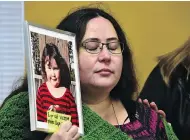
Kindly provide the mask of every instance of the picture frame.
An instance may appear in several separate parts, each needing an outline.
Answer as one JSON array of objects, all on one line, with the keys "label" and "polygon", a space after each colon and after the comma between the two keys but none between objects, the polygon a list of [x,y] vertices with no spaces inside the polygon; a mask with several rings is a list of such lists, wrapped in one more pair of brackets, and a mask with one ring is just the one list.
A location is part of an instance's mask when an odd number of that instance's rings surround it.
[{"label": "picture frame", "polygon": [[72,122],[73,125],[77,125],[79,128],[79,132],[82,136],[84,134],[82,108],[81,95],[79,74],[78,65],[78,58],[75,39],[75,34],[70,32],[50,28],[25,21],[24,33],[25,37],[25,49],[26,65],[28,84],[30,114],[31,131],[42,131],[50,133],[57,131],[61,123],[63,123],[68,120]]}]

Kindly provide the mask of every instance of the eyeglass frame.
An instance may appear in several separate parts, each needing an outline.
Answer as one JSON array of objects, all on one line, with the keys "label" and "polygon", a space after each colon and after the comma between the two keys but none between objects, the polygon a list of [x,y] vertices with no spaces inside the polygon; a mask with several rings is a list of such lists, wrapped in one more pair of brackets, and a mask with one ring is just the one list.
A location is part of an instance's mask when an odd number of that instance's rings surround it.
[{"label": "eyeglass frame", "polygon": [[[112,54],[122,54],[122,53],[124,50],[124,43],[123,43],[119,41],[114,41],[106,43],[103,43],[98,41],[92,40],[88,40],[90,41],[85,41],[81,43],[81,45],[84,49],[85,48],[86,51],[91,54],[99,54],[103,49],[104,45],[105,45],[108,51]],[[86,48],[86,44],[89,42],[95,42],[101,44],[99,47],[96,48],[100,48],[100,51],[96,53],[94,53],[90,52],[88,48]],[[120,44],[121,52],[119,53],[114,53],[110,50],[109,45],[111,43],[116,43]]]}]

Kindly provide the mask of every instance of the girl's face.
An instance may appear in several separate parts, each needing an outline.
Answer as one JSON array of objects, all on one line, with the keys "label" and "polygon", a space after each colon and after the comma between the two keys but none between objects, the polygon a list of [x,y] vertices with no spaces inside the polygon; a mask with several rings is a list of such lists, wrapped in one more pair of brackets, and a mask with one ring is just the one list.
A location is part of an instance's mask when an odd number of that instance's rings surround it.
[{"label": "girl's face", "polygon": [[47,82],[48,82],[54,87],[58,87],[60,84],[60,70],[54,58],[49,59],[47,62],[46,60],[45,67]]},{"label": "girl's face", "polygon": [[[79,63],[80,79],[83,90],[85,90],[85,87],[91,87],[109,89],[113,89],[118,82],[120,78],[122,70],[123,62],[123,58],[122,54],[113,54],[107,49],[106,45],[104,45],[102,50],[97,54],[93,54],[86,51],[84,47],[80,47],[79,52]],[[87,25],[85,34],[81,42],[96,41],[103,43],[106,43],[118,41],[118,37],[116,32],[111,22],[108,20],[102,17],[96,17],[98,18],[91,19],[88,23]],[[92,48],[94,44],[92,42]]]}]

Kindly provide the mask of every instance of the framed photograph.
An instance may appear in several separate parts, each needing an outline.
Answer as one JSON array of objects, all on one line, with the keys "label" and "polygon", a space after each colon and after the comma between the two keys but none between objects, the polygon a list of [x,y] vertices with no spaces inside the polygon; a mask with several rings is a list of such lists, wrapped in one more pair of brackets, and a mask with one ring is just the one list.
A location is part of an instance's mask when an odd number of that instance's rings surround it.
[{"label": "framed photograph", "polygon": [[75,39],[75,34],[65,31],[58,30],[45,27],[30,23],[26,21],[25,24],[25,53],[27,68],[27,73],[29,93],[30,115],[31,131],[44,131],[49,133],[53,133],[59,129],[60,124],[70,120],[72,124],[79,127],[79,132],[82,136],[84,132],[83,126],[82,107],[81,99],[80,84],[78,66],[78,60]]}]

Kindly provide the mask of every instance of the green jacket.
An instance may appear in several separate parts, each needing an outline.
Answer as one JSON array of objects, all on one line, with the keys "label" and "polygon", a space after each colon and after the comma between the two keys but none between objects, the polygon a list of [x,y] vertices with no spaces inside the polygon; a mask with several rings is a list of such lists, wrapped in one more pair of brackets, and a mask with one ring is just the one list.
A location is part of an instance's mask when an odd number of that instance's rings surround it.
[{"label": "green jacket", "polygon": [[[15,95],[6,101],[6,102],[0,111],[0,140],[33,140],[41,140],[45,138],[47,134],[48,133],[38,132],[31,132],[30,129],[30,125],[29,106],[29,102],[28,93],[26,92],[22,92],[16,95]],[[103,120],[94,112],[87,107],[87,106],[83,105],[84,131],[85,135],[79,139],[86,140],[118,140],[128,140],[130,139],[126,133],[124,133],[119,129],[118,129],[107,122]],[[167,121],[163,120],[168,138],[168,140],[177,140],[177,138],[173,132],[171,128],[166,122]]]},{"label": "green jacket", "polygon": [[30,130],[29,110],[29,105],[28,94],[27,92],[23,92],[16,95],[7,100],[3,107],[1,108],[0,113],[0,140],[13,140],[32,139],[32,134]]}]

